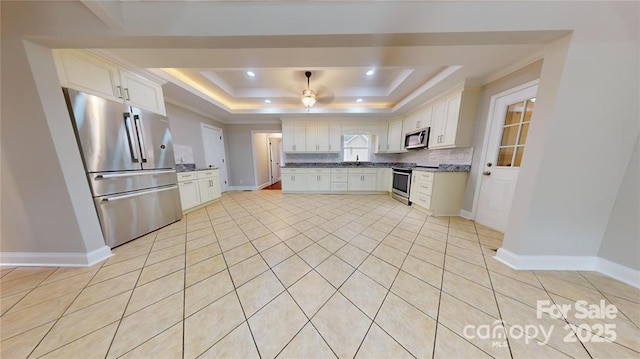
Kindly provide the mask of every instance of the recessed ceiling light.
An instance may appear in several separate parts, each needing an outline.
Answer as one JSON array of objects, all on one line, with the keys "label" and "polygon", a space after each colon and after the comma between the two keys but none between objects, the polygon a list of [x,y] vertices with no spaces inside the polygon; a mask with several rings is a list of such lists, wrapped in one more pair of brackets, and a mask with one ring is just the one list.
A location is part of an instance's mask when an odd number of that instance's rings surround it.
[{"label": "recessed ceiling light", "polygon": [[356,102],[361,103],[363,100],[364,99],[358,98],[356,101]]},{"label": "recessed ceiling light", "polygon": [[270,104],[272,101],[268,99],[265,99],[264,102],[268,104]]},{"label": "recessed ceiling light", "polygon": [[373,69],[366,72],[367,77],[368,76],[372,76],[375,72]]},{"label": "recessed ceiling light", "polygon": [[251,71],[247,71],[246,74],[251,77],[255,77],[255,73]]}]

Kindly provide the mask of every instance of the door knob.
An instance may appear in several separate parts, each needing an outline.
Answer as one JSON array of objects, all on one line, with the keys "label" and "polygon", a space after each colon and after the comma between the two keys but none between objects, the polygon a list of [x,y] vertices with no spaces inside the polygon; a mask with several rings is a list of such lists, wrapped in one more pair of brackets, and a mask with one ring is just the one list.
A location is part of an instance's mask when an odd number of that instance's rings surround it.
[{"label": "door knob", "polygon": [[483,175],[487,176],[491,175],[491,172],[487,171],[485,171],[484,170]]},{"label": "door knob", "polygon": [[486,163],[487,167],[491,167],[492,165],[492,163],[487,163],[487,165]]}]

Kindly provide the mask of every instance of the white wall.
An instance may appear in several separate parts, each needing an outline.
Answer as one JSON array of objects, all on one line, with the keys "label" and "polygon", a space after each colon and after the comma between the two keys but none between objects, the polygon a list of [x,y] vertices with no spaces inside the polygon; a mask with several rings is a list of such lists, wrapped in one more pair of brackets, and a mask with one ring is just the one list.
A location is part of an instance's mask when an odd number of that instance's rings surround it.
[{"label": "white wall", "polygon": [[[37,252],[53,248],[64,251],[90,250],[84,242],[92,240],[81,213],[90,213],[84,194],[88,187],[73,187],[85,177],[77,169],[77,158],[64,152],[63,136],[49,128],[54,123],[47,115],[53,105],[55,113],[59,113],[62,99],[59,92],[49,90],[46,84],[55,70],[45,54],[41,56],[49,64],[29,63],[22,41],[27,37],[55,46],[80,46],[85,43],[104,47],[159,46],[177,36],[236,36],[301,35],[299,22],[305,22],[304,34],[422,33],[571,30],[573,35],[546,47],[537,102],[512,213],[513,218],[505,234],[504,248],[513,253],[532,256],[560,255],[579,256],[598,254],[617,199],[636,194],[622,184],[630,162],[639,128],[638,93],[638,16],[640,3],[632,2],[497,2],[321,2],[241,4],[231,3],[222,6],[205,2],[173,3],[121,2],[123,30],[108,28],[79,2],[1,2],[1,45],[2,97],[1,101],[2,191],[2,248]],[[263,130],[252,126],[228,125],[230,185],[256,185],[251,158],[251,130]],[[152,9],[160,16],[156,21],[141,21]],[[43,73],[34,73],[34,65]],[[270,125],[265,130],[280,129]]]},{"label": "white wall", "polygon": [[256,186],[259,188],[266,186],[270,184],[269,171],[269,152],[268,139],[269,133],[253,133],[253,154],[254,168],[256,180]]},{"label": "white wall", "polygon": [[206,167],[204,148],[201,129],[201,123],[205,123],[220,128],[225,134],[225,124],[200,115],[191,111],[169,103],[165,103],[167,115],[169,119],[172,137],[175,145],[187,145],[192,147],[195,161],[196,167],[201,168]]},{"label": "white wall", "polygon": [[226,139],[229,174],[229,184],[233,187],[250,187],[254,188],[257,186],[253,162],[252,137],[252,132],[268,131],[281,132],[281,124],[256,124],[254,125],[227,125]]},{"label": "white wall", "polygon": [[636,270],[640,270],[640,136],[636,141],[635,151],[633,156],[629,163],[627,170],[617,196],[613,210],[609,218],[606,230],[598,254],[601,257],[616,263],[618,263]]},{"label": "white wall", "polygon": [[486,129],[491,102],[491,97],[497,94],[539,78],[543,62],[543,60],[540,60],[521,68],[482,87],[479,98],[478,113],[474,130],[473,149],[473,158],[471,162],[471,171],[468,178],[462,209],[471,212],[473,205],[474,196],[476,192],[478,175],[483,169],[484,164],[480,162],[483,149],[486,145]]},{"label": "white wall", "polygon": [[4,264],[41,264],[78,265],[89,264],[107,257],[111,252],[105,245],[73,132],[70,118],[66,107],[50,49],[21,40],[5,32],[5,26],[10,26],[13,19],[7,19],[2,12],[2,57],[0,70],[2,74],[1,138],[1,204],[2,210],[0,247],[2,251],[0,261]]},{"label": "white wall", "polygon": [[592,22],[599,17],[617,20],[600,22],[597,27],[581,26],[570,36],[557,41],[547,47],[536,104],[510,218],[503,245],[505,249],[520,256],[597,256],[617,196],[633,196],[629,189],[621,188],[639,130],[638,89],[638,3],[619,4],[609,7],[600,5],[588,12]]}]

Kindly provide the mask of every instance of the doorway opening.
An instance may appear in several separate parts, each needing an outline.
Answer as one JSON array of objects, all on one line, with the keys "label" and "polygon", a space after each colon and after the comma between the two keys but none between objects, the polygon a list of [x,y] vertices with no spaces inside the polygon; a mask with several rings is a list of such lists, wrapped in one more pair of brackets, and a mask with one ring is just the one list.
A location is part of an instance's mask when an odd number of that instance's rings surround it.
[{"label": "doorway opening", "polygon": [[279,132],[252,132],[254,167],[256,189],[281,189],[281,173],[280,169],[283,162],[282,143],[282,134]]}]

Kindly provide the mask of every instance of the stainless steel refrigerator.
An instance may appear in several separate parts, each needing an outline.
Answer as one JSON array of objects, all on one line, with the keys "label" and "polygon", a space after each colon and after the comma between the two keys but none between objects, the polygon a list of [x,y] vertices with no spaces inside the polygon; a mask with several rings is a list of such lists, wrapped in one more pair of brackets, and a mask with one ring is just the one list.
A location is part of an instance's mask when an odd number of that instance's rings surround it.
[{"label": "stainless steel refrigerator", "polygon": [[66,88],[63,90],[68,106],[90,186],[106,243],[111,248],[117,246],[181,219],[182,215],[171,134],[168,119],[164,116],[92,95]]}]

